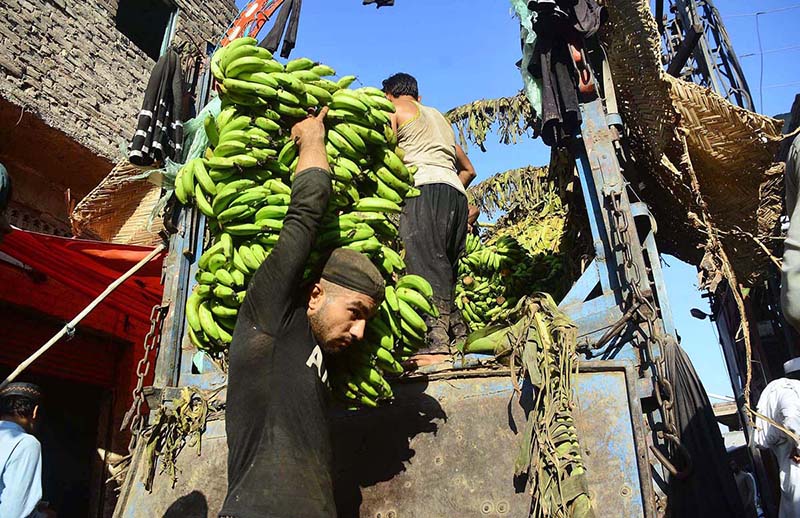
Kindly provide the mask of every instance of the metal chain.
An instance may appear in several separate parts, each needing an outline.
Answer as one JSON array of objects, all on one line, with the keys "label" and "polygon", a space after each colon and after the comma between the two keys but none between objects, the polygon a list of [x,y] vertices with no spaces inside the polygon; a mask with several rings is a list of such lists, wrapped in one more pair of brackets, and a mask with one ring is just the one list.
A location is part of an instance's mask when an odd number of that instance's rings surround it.
[{"label": "metal chain", "polygon": [[149,373],[151,366],[151,353],[159,346],[161,329],[166,307],[157,304],[152,308],[150,316],[150,329],[144,339],[144,352],[136,367],[137,384],[132,393],[133,400],[131,406],[123,418],[121,430],[129,429],[131,433],[128,449],[131,455],[134,451],[138,437],[141,433],[144,417],[142,413],[142,407],[145,401],[143,386],[144,380]]},{"label": "metal chain", "polygon": [[[645,336],[640,346],[642,364],[650,363],[654,366],[655,394],[657,404],[662,420],[663,429],[655,430],[659,439],[672,445],[674,451],[682,456],[684,460],[683,468],[679,469],[654,445],[650,447],[653,453],[671,474],[679,478],[685,478],[691,468],[691,459],[686,449],[680,444],[673,407],[673,388],[666,375],[666,367],[663,355],[664,343],[661,331],[657,327],[658,312],[650,296],[646,296],[642,291],[642,273],[634,258],[630,243],[625,234],[632,225],[621,205],[621,192],[614,192],[609,194],[614,222],[611,230],[613,238],[621,249],[625,277],[624,281],[630,290],[629,306],[639,318],[639,323],[646,325]],[[656,359],[653,353],[653,344],[663,353]]]}]

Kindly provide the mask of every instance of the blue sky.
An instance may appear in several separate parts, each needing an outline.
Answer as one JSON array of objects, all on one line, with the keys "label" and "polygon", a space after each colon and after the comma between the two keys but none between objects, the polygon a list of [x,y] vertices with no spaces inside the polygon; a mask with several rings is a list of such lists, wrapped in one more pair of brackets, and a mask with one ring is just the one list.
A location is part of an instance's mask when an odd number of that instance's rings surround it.
[{"label": "blue sky", "polygon": [[[424,103],[445,110],[476,99],[512,95],[521,88],[520,75],[514,65],[520,57],[518,23],[512,15],[509,3],[448,0],[396,0],[394,7],[377,9],[373,6],[362,6],[360,0],[305,0],[293,57],[306,56],[333,66],[341,74],[355,74],[364,85],[380,86],[381,80],[394,72],[405,71],[418,78]],[[798,45],[792,36],[800,19],[800,8],[758,15],[763,53],[763,72],[758,54],[740,58],[759,112],[772,115],[789,111],[794,94],[800,91],[800,48],[791,48],[778,52],[769,51]],[[692,318],[688,311],[694,306],[708,311],[708,306],[697,290],[695,268],[666,256],[665,278],[677,327],[683,342],[709,392],[730,396],[731,392],[713,325]],[[769,11],[798,5],[798,0],[760,0],[754,3],[735,0],[716,0],[736,52],[742,56],[759,52],[754,10]],[[497,172],[527,165],[546,165],[549,158],[549,149],[537,140],[528,139],[516,145],[506,146],[489,141],[486,154],[477,149],[467,150],[481,180]],[[237,0],[237,5],[243,7],[247,1]]]}]

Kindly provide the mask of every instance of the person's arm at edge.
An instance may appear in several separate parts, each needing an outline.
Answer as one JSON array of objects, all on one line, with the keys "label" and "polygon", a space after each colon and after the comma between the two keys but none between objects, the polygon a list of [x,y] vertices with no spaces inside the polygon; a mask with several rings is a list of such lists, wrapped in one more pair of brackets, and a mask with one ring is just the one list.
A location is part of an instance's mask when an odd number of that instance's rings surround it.
[{"label": "person's arm at edge", "polygon": [[[332,190],[327,153],[324,146],[325,130],[322,122],[328,110],[324,107],[320,114],[298,123],[292,130],[292,135],[298,140],[299,152],[297,171],[292,186],[291,202],[276,246],[256,272],[249,284],[247,296],[242,308],[248,317],[266,332],[274,331],[266,328],[269,322],[276,322],[284,317],[294,291],[298,289],[321,220],[325,213]],[[276,312],[282,313],[279,317]]]},{"label": "person's arm at edge", "polygon": [[[42,496],[41,475],[41,447],[39,441],[30,436],[20,441],[15,447],[3,473],[4,490],[0,496],[0,516],[29,516],[34,510]],[[10,474],[17,474],[18,478],[12,478]],[[25,477],[20,479],[19,474]]]},{"label": "person's arm at edge", "polygon": [[477,175],[473,166],[470,160],[460,145],[456,144],[456,167],[458,176],[464,188],[467,188]]}]

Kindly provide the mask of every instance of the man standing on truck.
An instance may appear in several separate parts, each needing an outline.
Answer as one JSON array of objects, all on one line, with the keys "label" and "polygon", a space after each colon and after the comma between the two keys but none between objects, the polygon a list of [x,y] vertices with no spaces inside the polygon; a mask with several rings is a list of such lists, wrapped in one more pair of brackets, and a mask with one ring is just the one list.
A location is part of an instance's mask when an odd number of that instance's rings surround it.
[{"label": "man standing on truck", "polygon": [[798,199],[800,195],[800,134],[792,141],[785,164],[784,182],[785,186],[785,204],[789,221],[789,225],[784,242],[784,251],[782,261],[781,300],[782,311],[787,321],[793,326],[796,331],[800,332],[800,210],[798,206]]},{"label": "man standing on truck", "polygon": [[34,514],[42,496],[41,472],[42,468],[41,446],[38,440],[32,434],[38,416],[41,391],[35,384],[15,382],[9,384],[0,391],[0,518],[26,518]]},{"label": "man standing on truck", "polygon": [[[392,126],[398,136],[398,145],[405,152],[403,160],[406,164],[416,166],[415,183],[422,195],[407,200],[400,221],[400,236],[406,250],[406,264],[408,273],[421,275],[429,281],[434,291],[434,302],[439,312],[439,318],[428,317],[427,347],[419,351],[415,363],[420,366],[441,361],[449,357],[451,340],[449,332],[458,260],[464,250],[467,230],[468,206],[465,189],[476,176],[473,165],[456,141],[452,126],[438,110],[421,104],[417,81],[410,74],[398,73],[383,81],[383,90],[396,109],[392,119]],[[466,337],[452,337],[460,340]]]},{"label": "man standing on truck", "polygon": [[341,351],[363,337],[366,323],[382,300],[384,292],[384,279],[367,257],[352,250],[336,249],[325,264],[319,280],[306,287],[302,286],[304,271],[332,190],[331,180],[325,147],[324,108],[318,116],[308,118],[292,127],[292,135],[299,145],[299,159],[292,187],[291,201],[277,245],[252,278],[240,311],[230,348],[226,414],[228,457],[228,491],[220,516],[241,518],[268,517],[332,518],[336,516],[332,484],[332,452],[328,419],[327,374],[323,354]]},{"label": "man standing on truck", "polygon": [[757,416],[753,437],[754,442],[758,447],[771,449],[778,462],[780,473],[781,498],[779,510],[779,518],[800,518],[800,454],[797,438],[800,433],[800,358],[795,358],[784,363],[785,377],[774,380],[767,385],[760,396],[757,407],[758,412],[771,420],[771,422]]}]

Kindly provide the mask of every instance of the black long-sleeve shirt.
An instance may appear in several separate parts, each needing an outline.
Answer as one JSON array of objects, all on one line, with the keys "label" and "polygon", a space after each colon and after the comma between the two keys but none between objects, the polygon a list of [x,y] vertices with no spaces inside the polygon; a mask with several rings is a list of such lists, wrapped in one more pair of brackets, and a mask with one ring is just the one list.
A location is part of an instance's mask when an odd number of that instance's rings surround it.
[{"label": "black long-sleeve shirt", "polygon": [[304,269],[332,191],[330,175],[322,169],[313,168],[297,173],[292,186],[292,198],[277,245],[250,281],[245,300],[241,308],[230,348],[226,417],[228,455],[228,493],[220,515],[241,518],[328,518],[336,516],[331,477],[332,453],[327,412],[328,406],[327,374],[321,349],[316,343],[307,318],[307,306],[300,289]]}]

